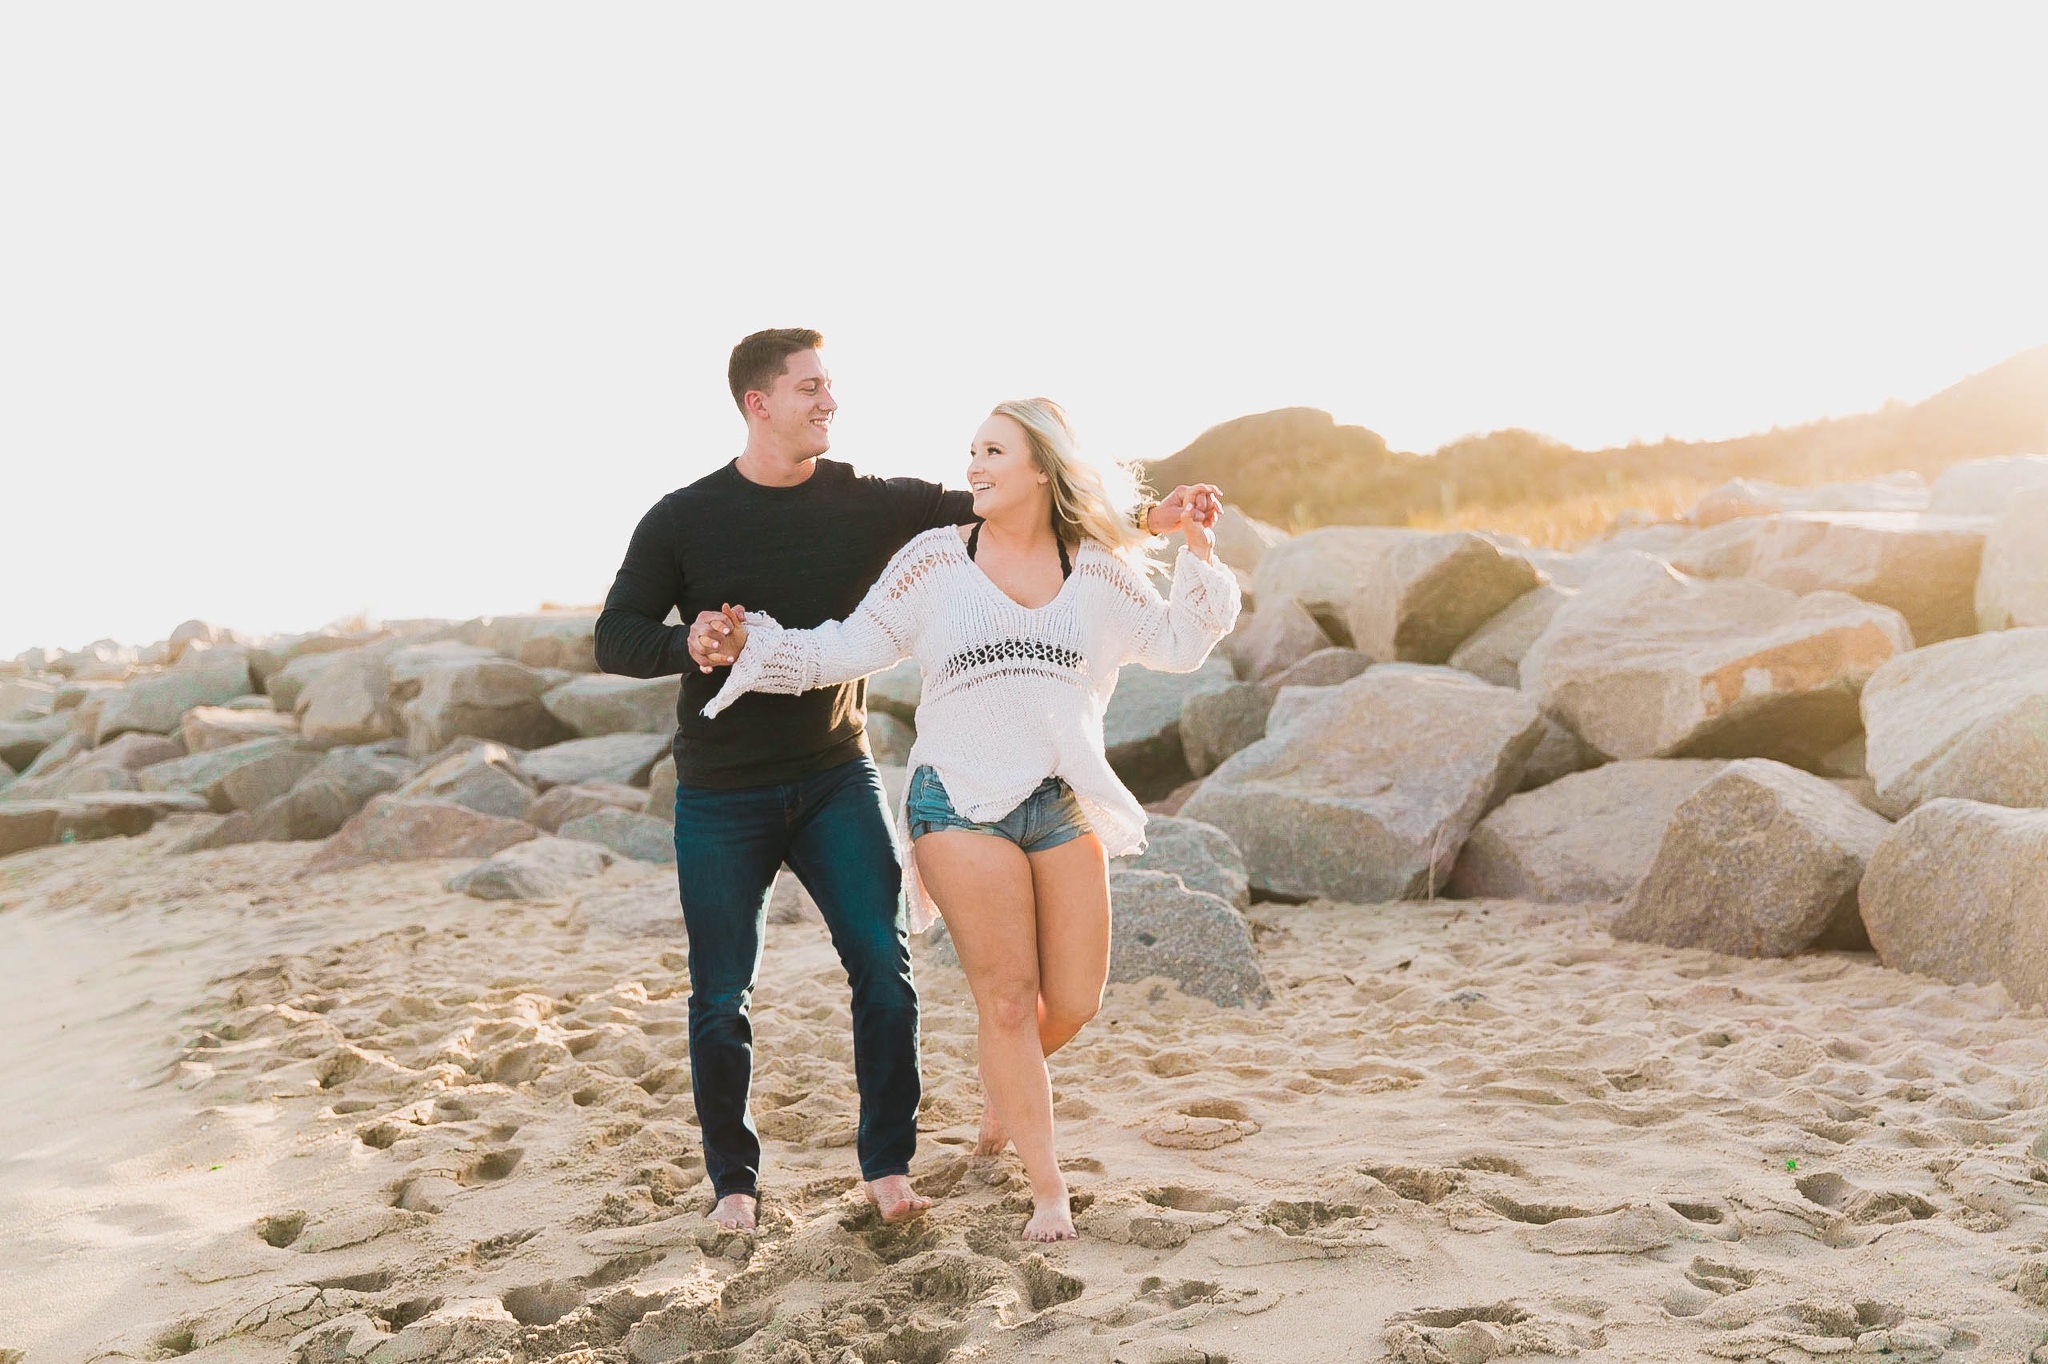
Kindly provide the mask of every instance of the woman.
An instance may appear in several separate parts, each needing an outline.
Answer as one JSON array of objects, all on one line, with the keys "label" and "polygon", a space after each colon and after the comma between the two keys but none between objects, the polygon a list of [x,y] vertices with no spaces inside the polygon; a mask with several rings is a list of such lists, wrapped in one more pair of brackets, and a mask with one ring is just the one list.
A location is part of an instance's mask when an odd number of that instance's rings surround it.
[{"label": "woman", "polygon": [[988,1106],[978,1150],[992,1154],[1013,1140],[1032,1184],[1034,1210],[1023,1236],[1038,1242],[1075,1236],[1066,1187],[1055,1155],[1047,1056],[1071,1039],[1098,1009],[1110,959],[1110,907],[1106,859],[1142,849],[1145,814],[1104,758],[1103,713],[1123,663],[1191,672],[1236,621],[1240,592],[1229,570],[1212,559],[1218,494],[1205,484],[1188,496],[1169,602],[1146,579],[1142,532],[1109,490],[1104,471],[1083,461],[1064,411],[1047,399],[999,405],[974,436],[968,473],[978,524],[928,531],[904,545],[852,616],[811,630],[784,630],[769,616],[730,607],[732,672],[704,713],[713,716],[746,690],[793,693],[860,677],[915,654],[924,678],[902,823],[912,841],[905,858],[911,930],[920,932],[942,913],[979,1008],[979,1061]]}]

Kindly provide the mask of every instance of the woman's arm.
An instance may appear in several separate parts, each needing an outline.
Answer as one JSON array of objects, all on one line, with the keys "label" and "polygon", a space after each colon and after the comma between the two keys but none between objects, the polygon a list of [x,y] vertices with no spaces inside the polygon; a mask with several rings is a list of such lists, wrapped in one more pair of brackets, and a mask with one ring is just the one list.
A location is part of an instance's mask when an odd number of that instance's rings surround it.
[{"label": "woman's arm", "polygon": [[1200,667],[1213,647],[1233,627],[1241,605],[1241,593],[1234,575],[1214,558],[1214,526],[1222,505],[1213,486],[1198,484],[1177,511],[1186,542],[1176,559],[1170,599],[1162,599],[1146,577],[1127,568],[1126,593],[1136,601],[1134,627],[1125,661],[1168,672],[1188,672]]},{"label": "woman's arm", "polygon": [[929,601],[926,581],[942,560],[943,544],[911,542],[898,553],[853,613],[842,621],[828,621],[813,629],[785,629],[769,615],[736,608],[732,643],[739,652],[719,693],[702,709],[705,717],[714,717],[748,691],[791,694],[850,681],[892,665],[910,653]]}]

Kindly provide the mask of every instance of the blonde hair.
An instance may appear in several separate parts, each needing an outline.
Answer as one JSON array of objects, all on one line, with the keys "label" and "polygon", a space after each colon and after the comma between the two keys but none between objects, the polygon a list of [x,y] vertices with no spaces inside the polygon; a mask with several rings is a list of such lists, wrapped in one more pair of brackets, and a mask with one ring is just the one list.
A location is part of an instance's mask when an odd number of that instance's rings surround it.
[{"label": "blonde hair", "polygon": [[1133,522],[1132,513],[1145,492],[1143,477],[1135,465],[1116,460],[1096,464],[1080,455],[1078,439],[1062,406],[1049,399],[1043,397],[999,402],[991,414],[1011,417],[1025,432],[1036,467],[1048,475],[1052,496],[1052,519],[1055,532],[1072,550],[1088,539],[1141,568],[1147,561],[1143,550],[1150,533]]}]

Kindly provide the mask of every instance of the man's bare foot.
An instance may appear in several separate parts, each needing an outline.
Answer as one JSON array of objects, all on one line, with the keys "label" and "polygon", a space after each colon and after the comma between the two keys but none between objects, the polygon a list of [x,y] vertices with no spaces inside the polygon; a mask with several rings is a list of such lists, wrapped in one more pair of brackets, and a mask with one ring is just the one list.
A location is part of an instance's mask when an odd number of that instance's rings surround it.
[{"label": "man's bare foot", "polygon": [[1077,1233],[1071,1214],[1068,1193],[1064,1189],[1050,1198],[1034,1198],[1034,1213],[1025,1226],[1022,1235],[1024,1240],[1036,1242],[1050,1242],[1077,1239]]},{"label": "man's bare foot", "polygon": [[733,1193],[720,1199],[707,1218],[728,1231],[750,1231],[755,1229],[758,1201],[754,1196],[742,1193]]},{"label": "man's bare foot", "polygon": [[931,1200],[917,1194],[906,1175],[893,1175],[865,1183],[863,1187],[868,1201],[876,1207],[884,1223],[894,1224],[911,1221],[925,1214],[932,1205]]},{"label": "man's bare foot", "polygon": [[991,1104],[985,1103],[980,1130],[973,1152],[978,1156],[999,1156],[1009,1144],[1009,1138]]}]

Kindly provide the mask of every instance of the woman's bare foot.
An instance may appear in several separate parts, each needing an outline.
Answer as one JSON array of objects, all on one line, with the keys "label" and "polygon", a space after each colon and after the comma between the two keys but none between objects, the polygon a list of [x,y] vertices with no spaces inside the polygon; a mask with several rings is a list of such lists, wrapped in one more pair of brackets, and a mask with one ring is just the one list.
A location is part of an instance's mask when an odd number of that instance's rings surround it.
[{"label": "woman's bare foot", "polygon": [[720,1199],[707,1218],[726,1230],[737,1232],[755,1230],[758,1200],[754,1196],[742,1193],[733,1193]]},{"label": "woman's bare foot", "polygon": [[1034,1198],[1034,1213],[1025,1226],[1022,1235],[1024,1240],[1036,1242],[1050,1242],[1077,1239],[1077,1232],[1071,1215],[1069,1197],[1066,1190],[1062,1189],[1056,1195],[1046,1198]]},{"label": "woman's bare foot", "polygon": [[992,1105],[985,1102],[979,1134],[974,1149],[974,1154],[978,1156],[999,1156],[1009,1144],[1009,1137],[996,1114]]},{"label": "woman's bare foot", "polygon": [[893,1175],[865,1183],[863,1187],[868,1201],[876,1207],[884,1223],[894,1224],[911,1221],[927,1212],[932,1205],[931,1200],[917,1194],[905,1175]]}]

